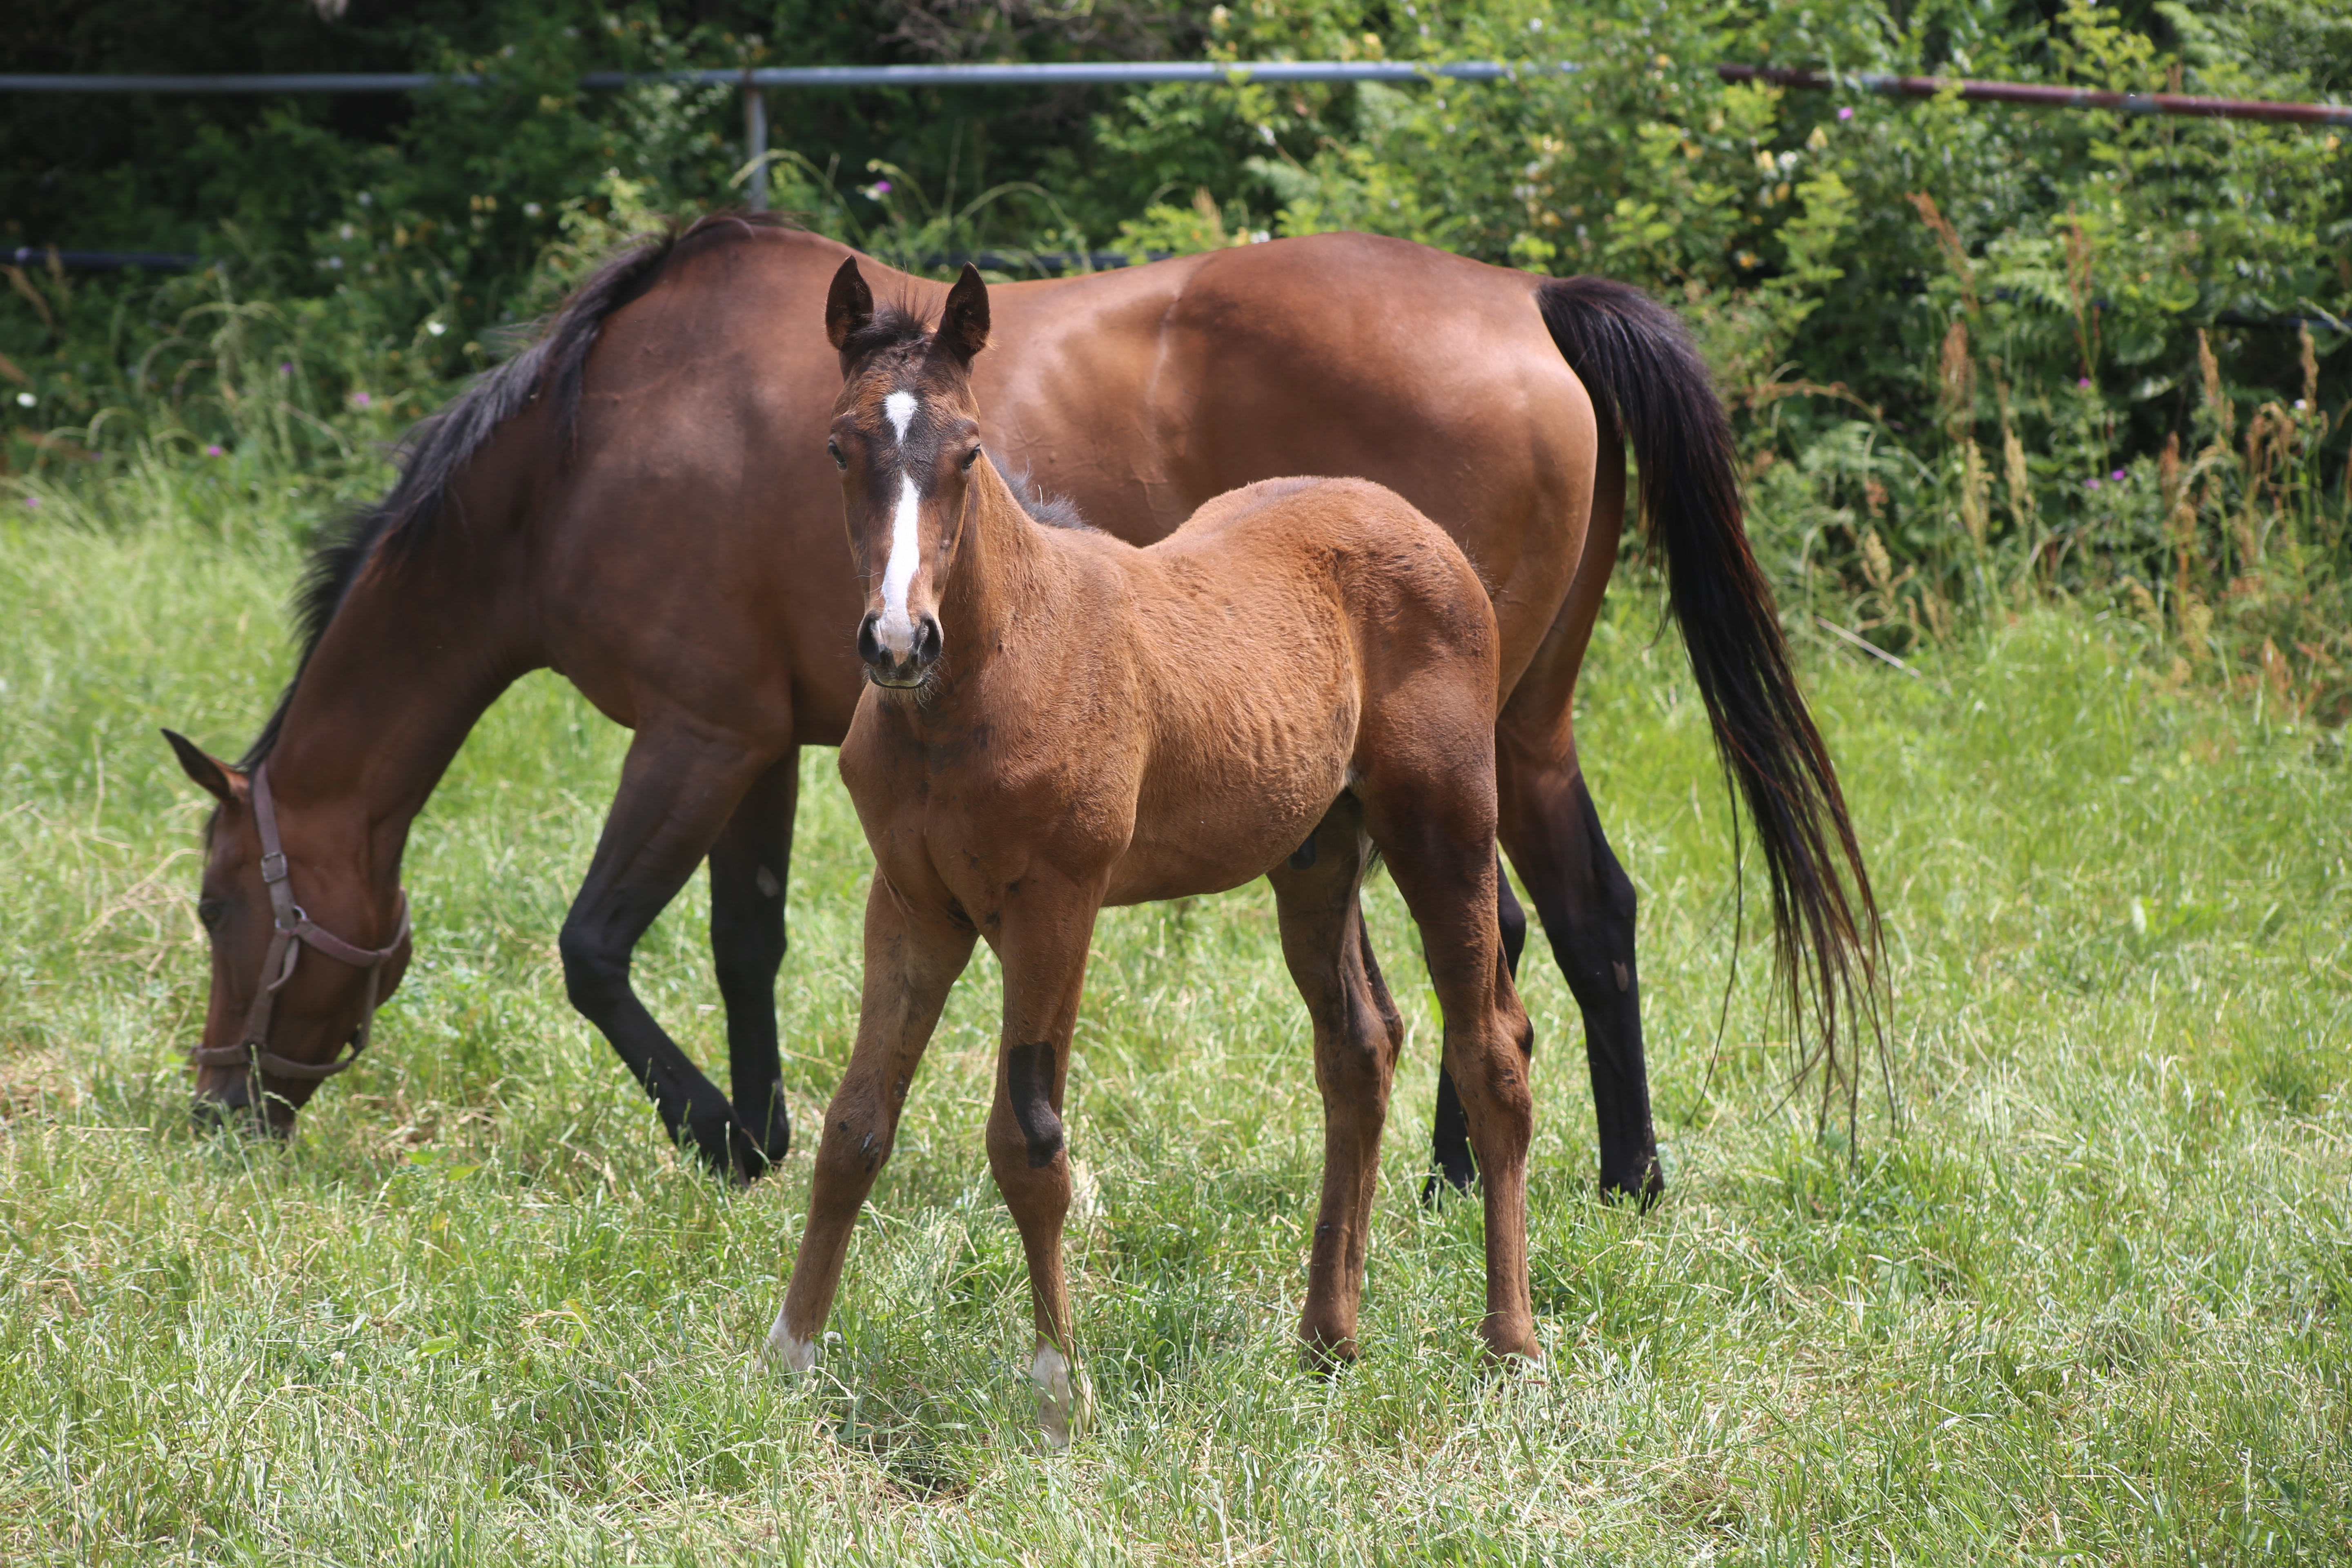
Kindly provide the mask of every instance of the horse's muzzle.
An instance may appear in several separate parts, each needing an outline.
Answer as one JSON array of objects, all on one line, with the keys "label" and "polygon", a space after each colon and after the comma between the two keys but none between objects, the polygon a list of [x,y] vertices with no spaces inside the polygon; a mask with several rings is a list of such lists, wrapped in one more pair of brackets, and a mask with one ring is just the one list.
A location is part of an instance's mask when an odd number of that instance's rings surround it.
[{"label": "horse's muzzle", "polygon": [[912,688],[922,684],[943,651],[943,632],[936,617],[927,612],[915,619],[910,644],[903,652],[886,647],[879,631],[880,613],[869,611],[861,621],[856,640],[857,651],[869,678],[875,684],[894,688]]}]

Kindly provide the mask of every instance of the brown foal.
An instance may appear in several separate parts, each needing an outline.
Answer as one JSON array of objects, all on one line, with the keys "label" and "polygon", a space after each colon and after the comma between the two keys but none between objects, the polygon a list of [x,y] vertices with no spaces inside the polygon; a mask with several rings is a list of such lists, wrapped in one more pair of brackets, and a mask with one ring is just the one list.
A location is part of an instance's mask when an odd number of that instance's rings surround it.
[{"label": "brown foal", "polygon": [[982,939],[1003,968],[1004,1016],[986,1150],[1024,1242],[1033,1291],[1042,1423],[1061,1439],[1072,1416],[1071,1317],[1060,1245],[1072,1184],[1061,1110],[1090,937],[1099,908],[1224,890],[1267,874],[1276,889],[1284,955],[1308,1007],[1327,1124],[1326,1166],[1301,1332],[1313,1361],[1352,1358],[1382,1128],[1403,1027],[1364,942],[1359,895],[1371,853],[1383,856],[1420,929],[1444,1020],[1443,1058],[1460,1090],[1485,1189],[1488,1346],[1496,1355],[1535,1356],[1524,1214],[1532,1103],[1524,1068],[1530,1028],[1502,954],[1495,851],[1498,632],[1485,587],[1454,542],[1396,493],[1364,480],[1274,479],[1219,496],[1150,548],[1034,518],[983,453],[969,367],[988,336],[988,289],[968,268],[933,333],[895,309],[877,313],[854,258],[837,273],[825,317],[846,378],[830,429],[855,555],[870,587],[856,639],[868,683],[841,751],[841,769],[877,862],[866,914],[864,1003],[853,1058],[822,1124],[806,1229],[769,1346],[786,1366],[811,1366],[857,1214],[890,1150],[904,1101],[950,987]]}]

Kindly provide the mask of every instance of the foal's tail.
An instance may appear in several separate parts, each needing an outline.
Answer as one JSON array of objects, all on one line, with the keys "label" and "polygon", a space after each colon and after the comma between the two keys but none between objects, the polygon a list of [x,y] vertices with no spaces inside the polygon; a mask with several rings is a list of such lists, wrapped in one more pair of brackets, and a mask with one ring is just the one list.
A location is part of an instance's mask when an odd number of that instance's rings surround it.
[{"label": "foal's tail", "polygon": [[1765,857],[1771,889],[1779,973],[1801,1021],[1809,1002],[1818,1026],[1817,1045],[1801,1052],[1801,1068],[1824,1065],[1822,1115],[1843,1077],[1851,1130],[1858,1098],[1859,1075],[1840,1050],[1867,1026],[1885,1068],[1879,913],[1834,769],[1794,680],[1773,597],[1745,536],[1729,424],[1707,371],[1677,317],[1634,288],[1596,278],[1569,278],[1540,285],[1538,305],[1556,344],[1591,395],[1606,442],[1630,438],[1640,474],[1642,505],[1725,772],[1743,794]]}]

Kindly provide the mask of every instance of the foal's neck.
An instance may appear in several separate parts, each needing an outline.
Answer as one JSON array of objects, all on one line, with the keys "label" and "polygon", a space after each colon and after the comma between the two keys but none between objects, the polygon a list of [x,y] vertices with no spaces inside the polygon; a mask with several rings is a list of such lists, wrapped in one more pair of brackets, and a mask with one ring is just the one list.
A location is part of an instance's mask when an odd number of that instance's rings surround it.
[{"label": "foal's neck", "polygon": [[983,464],[968,491],[967,518],[940,609],[950,686],[972,678],[992,662],[1009,639],[1029,634],[1053,611],[1053,549],[1045,529],[1029,516],[992,465]]}]

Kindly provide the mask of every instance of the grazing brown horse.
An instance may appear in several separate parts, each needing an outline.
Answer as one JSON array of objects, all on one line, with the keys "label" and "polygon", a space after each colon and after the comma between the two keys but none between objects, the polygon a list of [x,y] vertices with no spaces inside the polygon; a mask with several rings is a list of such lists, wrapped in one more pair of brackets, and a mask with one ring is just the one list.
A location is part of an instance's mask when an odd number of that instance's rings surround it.
[{"label": "grazing brown horse", "polygon": [[908,1090],[952,984],[984,939],[1003,970],[1003,1023],[986,1144],[992,1172],[1022,1234],[1032,1288],[1041,1416],[1049,1436],[1066,1440],[1072,1409],[1070,1310],[1060,1250],[1072,1185],[1061,1112],[1090,938],[1101,907],[1215,892],[1271,874],[1285,957],[1309,1009],[1327,1129],[1325,1173],[1301,1333],[1313,1362],[1352,1358],[1382,1124],[1402,1026],[1365,945],[1359,896],[1370,853],[1381,854],[1421,930],[1444,1020],[1443,1058],[1461,1093],[1484,1184],[1487,1242],[1486,1344],[1495,1354],[1537,1356],[1527,1271],[1525,1194],[1533,1106],[1524,1068],[1531,1030],[1500,951],[1494,757],[1498,638],[1485,587],[1451,538],[1391,490],[1360,480],[1269,479],[1213,499],[1161,542],[1143,550],[1092,530],[1048,527],[1024,510],[984,452],[970,368],[989,337],[988,289],[969,266],[948,297],[935,334],[902,310],[877,313],[854,258],[836,276],[825,318],[846,378],[829,428],[855,554],[869,588],[856,638],[868,683],[839,759],[877,864],[866,911],[864,1000],[852,1061],[824,1117],[806,1229],[769,1346],[796,1371],[812,1365],[856,1218],[890,1150]]},{"label": "grazing brown horse", "polygon": [[[635,735],[597,850],[560,938],[569,994],[650,1093],[665,1123],[715,1168],[753,1176],[788,1146],[773,1009],[800,745],[840,742],[862,687],[853,628],[859,593],[819,434],[838,384],[821,309],[845,247],[794,230],[725,216],[616,258],[569,300],[545,334],[414,431],[396,487],[316,560],[304,598],[298,674],[238,767],[179,746],[188,773],[217,797],[202,893],[215,969],[196,1094],[217,1106],[265,1100],[284,1124],[327,1071],[407,959],[398,870],[410,823],[481,712],[520,674],[551,666]],[[1725,765],[1744,793],[1770,877],[1784,969],[1830,1041],[1871,983],[1876,916],[1834,774],[1791,676],[1770,595],[1745,542],[1726,419],[1674,317],[1631,289],[1594,279],[1542,279],[1393,240],[1333,234],[994,290],[997,346],[974,371],[990,448],[1140,544],[1163,536],[1213,494],[1297,471],[1364,477],[1398,491],[1453,535],[1495,594],[1503,700],[1496,731],[1500,842],[1530,893],[1584,1018],[1605,1192],[1649,1195],[1660,1187],[1643,1058],[1632,886],[1608,847],[1580,769],[1571,721],[1573,685],[1618,551],[1628,437],[1642,466],[1643,507]],[[629,984],[633,946],[707,856],[719,985],[727,1008],[733,1104],[679,1051]],[[265,853],[311,928],[383,963],[317,955],[284,971],[260,1039],[251,1038],[278,903],[264,876]],[[1471,1175],[1459,1098],[1441,1079],[1437,1155],[1450,1179]],[[278,842],[266,851],[253,809],[252,773],[267,761]],[[935,311],[942,285],[883,272],[884,290]]]}]

